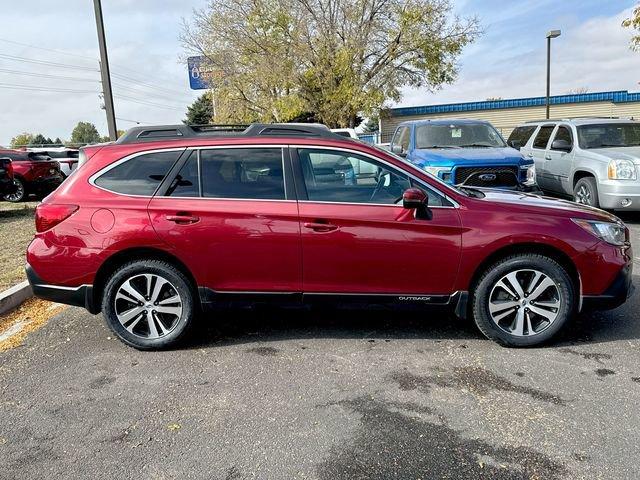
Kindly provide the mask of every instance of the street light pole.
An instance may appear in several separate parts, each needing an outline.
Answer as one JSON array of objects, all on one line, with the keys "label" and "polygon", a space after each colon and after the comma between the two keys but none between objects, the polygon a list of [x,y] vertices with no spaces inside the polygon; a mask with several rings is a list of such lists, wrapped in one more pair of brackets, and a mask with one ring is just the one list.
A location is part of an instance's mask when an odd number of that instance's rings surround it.
[{"label": "street light pole", "polygon": [[561,34],[561,30],[551,30],[546,34],[547,42],[547,53],[546,86],[546,99],[545,103],[546,107],[546,119],[550,119],[550,66],[551,44],[551,39],[559,37]]},{"label": "street light pole", "polygon": [[107,121],[110,140],[114,141],[117,140],[117,131],[114,107],[110,76],[108,59],[104,27],[101,4],[101,0],[94,0],[94,7],[100,53],[100,67],[105,109],[107,117]]}]

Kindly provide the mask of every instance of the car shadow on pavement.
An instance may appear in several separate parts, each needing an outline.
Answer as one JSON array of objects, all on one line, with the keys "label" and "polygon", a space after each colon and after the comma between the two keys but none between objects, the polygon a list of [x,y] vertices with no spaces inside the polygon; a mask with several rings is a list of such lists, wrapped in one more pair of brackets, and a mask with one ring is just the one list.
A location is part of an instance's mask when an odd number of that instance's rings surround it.
[{"label": "car shadow on pavement", "polygon": [[[266,306],[258,306],[253,308],[221,310],[200,315],[196,333],[182,348],[203,348],[211,346],[288,340],[318,338],[385,340],[400,339],[417,339],[437,341],[458,341],[462,344],[466,341],[485,339],[471,320],[462,320],[447,312],[431,312],[368,308],[355,309],[327,308],[322,309],[306,308],[291,309]],[[623,340],[640,339],[640,323],[635,322],[634,307],[624,306],[615,310],[603,312],[583,312],[553,340],[541,348],[553,348],[579,344],[595,344]]]}]

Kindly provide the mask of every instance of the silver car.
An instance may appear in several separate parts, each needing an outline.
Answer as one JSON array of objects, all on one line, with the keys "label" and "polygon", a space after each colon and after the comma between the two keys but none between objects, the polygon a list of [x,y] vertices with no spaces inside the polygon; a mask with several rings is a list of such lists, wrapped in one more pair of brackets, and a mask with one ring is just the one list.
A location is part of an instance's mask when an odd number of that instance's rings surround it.
[{"label": "silver car", "polygon": [[600,208],[614,210],[640,210],[640,180],[638,174],[640,163],[640,122],[631,119],[609,118],[577,118],[573,119],[534,121],[520,125],[510,135],[508,143],[515,148],[519,148],[522,154],[534,160],[538,185],[544,192],[573,198],[576,202]]}]

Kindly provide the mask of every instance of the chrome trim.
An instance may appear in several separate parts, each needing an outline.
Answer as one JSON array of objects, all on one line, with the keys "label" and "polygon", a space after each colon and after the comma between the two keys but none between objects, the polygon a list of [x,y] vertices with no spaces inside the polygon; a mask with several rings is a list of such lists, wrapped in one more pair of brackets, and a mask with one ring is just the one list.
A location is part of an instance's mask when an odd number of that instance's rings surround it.
[{"label": "chrome trim", "polygon": [[[401,204],[390,204],[368,203],[349,202],[327,201],[303,200],[298,200],[299,203],[325,204],[346,205],[370,206],[387,207],[398,207],[403,208]],[[429,209],[454,209],[457,207],[451,206],[428,206]]]},{"label": "chrome trim", "polygon": [[[440,206],[436,208],[459,208],[460,207],[459,203],[437,188],[427,183],[410,172],[399,167],[381,158],[368,153],[357,150],[350,149],[342,147],[333,147],[309,145],[290,144],[288,148],[305,149],[318,149],[350,152],[357,155],[361,155],[382,163],[389,167],[396,172],[399,172],[406,175],[415,180],[420,184],[429,189],[434,191],[453,204],[453,206]],[[366,205],[374,205],[372,204],[365,203],[341,202],[325,202],[328,203],[349,204]],[[406,163],[413,168],[416,168],[408,162]],[[316,202],[319,203],[326,203],[324,202]],[[428,208],[435,208],[430,206]]]},{"label": "chrome trim", "polygon": [[81,288],[92,287],[92,284],[81,284],[80,286],[74,287],[61,286],[57,285],[45,284],[35,284],[32,286],[40,288],[45,288],[58,290],[73,291],[79,291]]}]

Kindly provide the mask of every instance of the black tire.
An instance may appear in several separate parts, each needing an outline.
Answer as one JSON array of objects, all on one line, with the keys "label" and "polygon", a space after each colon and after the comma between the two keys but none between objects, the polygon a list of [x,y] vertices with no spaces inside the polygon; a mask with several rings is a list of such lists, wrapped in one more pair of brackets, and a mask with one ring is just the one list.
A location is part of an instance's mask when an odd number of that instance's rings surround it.
[{"label": "black tire", "polygon": [[[486,269],[477,282],[473,292],[472,303],[472,310],[475,323],[481,332],[487,337],[504,346],[515,347],[525,347],[543,344],[556,335],[574,316],[576,309],[576,293],[574,284],[570,276],[560,264],[551,258],[538,254],[516,254],[499,260]],[[502,279],[507,275],[517,271],[521,276],[534,275],[534,270],[547,276],[555,285],[549,287],[559,298],[559,308],[555,309],[556,317],[546,328],[539,328],[539,334],[535,332],[536,328],[524,336],[517,336],[507,331],[493,320],[489,308],[492,293]],[[508,323],[513,319],[515,325],[515,316],[521,307],[527,313],[529,308],[534,309],[532,305],[520,307],[521,298],[517,297],[514,317],[507,316],[504,321]],[[535,317],[531,322],[540,321],[539,325],[544,326],[543,317],[536,314],[526,313],[527,317],[531,316]],[[536,304],[535,308],[540,309]]]},{"label": "black tire", "polygon": [[16,191],[11,194],[7,194],[3,196],[4,200],[14,203],[19,203],[26,199],[27,196],[26,189],[24,182],[18,177],[14,177],[14,183],[16,187]]},{"label": "black tire", "polygon": [[[599,208],[599,204],[597,184],[595,178],[590,176],[588,177],[584,177],[578,180],[574,188],[573,197],[574,202],[579,203],[597,208]],[[586,194],[589,198],[585,197]]]},{"label": "black tire", "polygon": [[[176,346],[187,337],[192,327],[197,309],[194,288],[188,278],[178,269],[166,261],[153,259],[144,259],[127,263],[118,268],[107,281],[102,298],[102,312],[108,326],[121,341],[128,345],[140,350],[158,350]],[[168,282],[168,286],[163,287],[163,294],[172,298],[177,294],[179,298],[181,311],[179,315],[174,316],[172,325],[167,333],[155,338],[146,338],[138,332],[129,330],[119,321],[117,310],[123,302],[122,297],[116,299],[120,288],[129,280],[138,278],[145,274],[151,274],[155,279],[160,278]],[[150,311],[144,310],[144,314],[138,321],[141,329],[147,323],[151,331],[151,323],[158,332],[166,328],[165,322],[159,323],[158,314],[149,319]],[[133,300],[130,305],[136,308],[155,309],[152,305],[136,306]],[[156,284],[162,283],[156,279]],[[132,324],[127,324],[130,329]],[[136,289],[138,293],[142,289]],[[147,296],[146,301],[151,300]]]}]

